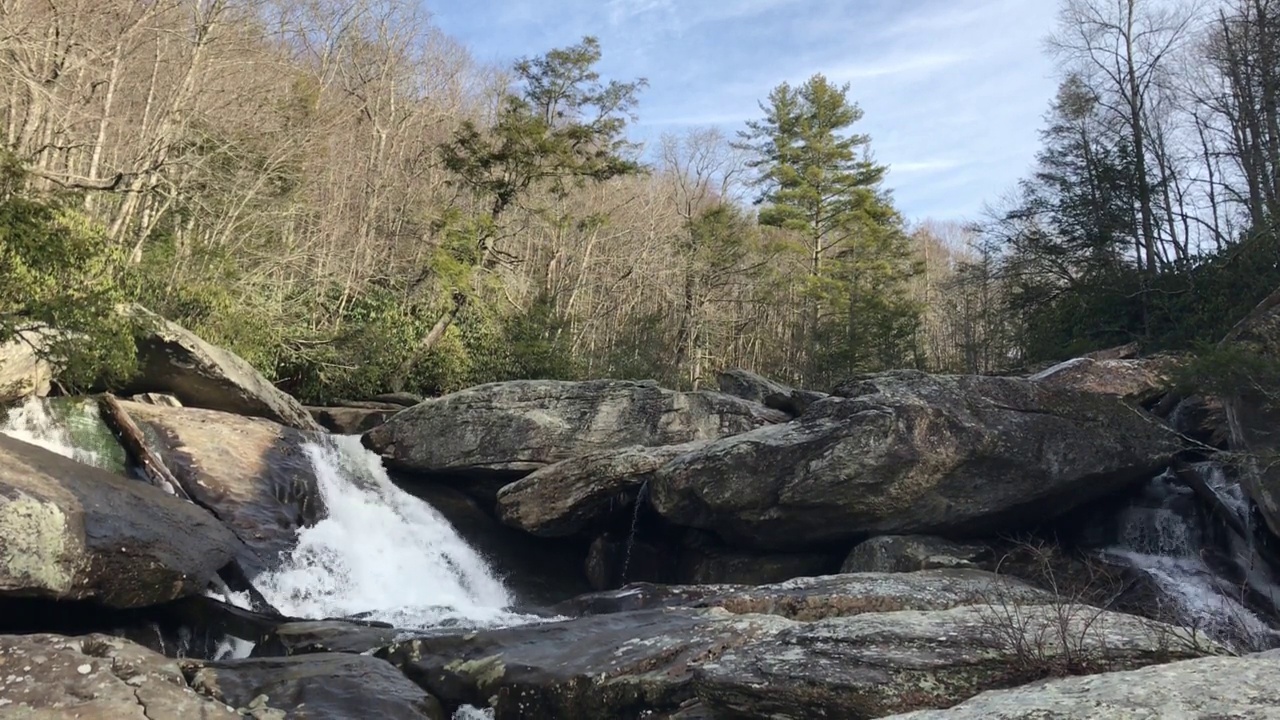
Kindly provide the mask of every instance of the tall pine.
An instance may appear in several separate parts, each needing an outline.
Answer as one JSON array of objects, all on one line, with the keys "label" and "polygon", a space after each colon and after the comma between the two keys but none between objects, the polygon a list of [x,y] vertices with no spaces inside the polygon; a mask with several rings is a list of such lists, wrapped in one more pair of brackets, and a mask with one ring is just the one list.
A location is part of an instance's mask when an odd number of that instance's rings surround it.
[{"label": "tall pine", "polygon": [[871,159],[868,135],[848,132],[864,116],[860,108],[848,99],[849,85],[836,85],[818,73],[797,88],[784,83],[775,88],[761,107],[766,115],[741,132],[739,147],[752,151],[760,189],[760,224],[782,228],[804,254],[803,307],[792,339],[802,381],[814,385],[829,384],[851,373],[914,364],[914,338],[920,313],[910,296],[907,282],[917,269],[901,219],[882,186],[888,168]]}]

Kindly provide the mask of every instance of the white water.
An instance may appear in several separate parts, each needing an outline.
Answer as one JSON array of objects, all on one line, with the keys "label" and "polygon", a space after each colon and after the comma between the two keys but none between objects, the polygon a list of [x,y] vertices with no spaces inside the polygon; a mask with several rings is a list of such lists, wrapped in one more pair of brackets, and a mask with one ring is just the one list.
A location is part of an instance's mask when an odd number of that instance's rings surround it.
[{"label": "white water", "polygon": [[297,547],[279,570],[255,578],[254,584],[274,606],[287,615],[315,618],[357,615],[406,628],[425,628],[453,625],[473,627],[519,624],[534,619],[508,612],[511,596],[483,559],[433,507],[394,486],[377,456],[360,445],[359,437],[345,436],[306,446],[329,515],[318,523],[300,532]]},{"label": "white water", "polygon": [[[94,451],[76,447],[73,443],[69,429],[58,424],[48,410],[46,401],[36,398],[29,398],[20,406],[8,410],[4,423],[0,428],[0,433],[83,463],[100,467],[104,466],[104,459]],[[85,422],[98,422],[97,418],[91,415],[90,405],[86,404],[81,409]],[[81,418],[72,418],[73,423]]]},{"label": "white water", "polygon": [[[1266,649],[1275,646],[1280,637],[1244,603],[1242,590],[1218,576],[1202,557],[1205,545],[1198,529],[1177,508],[1191,498],[1192,489],[1184,487],[1170,487],[1157,480],[1148,487],[1147,499],[1157,504],[1133,506],[1120,517],[1120,544],[1103,551],[1105,556],[1142,571],[1154,581],[1165,598],[1170,601],[1173,621],[1194,628],[1210,637],[1246,650]],[[1211,488],[1225,500],[1237,499],[1224,477],[1207,478]]]},{"label": "white water", "polygon": [[[507,612],[512,597],[484,560],[433,507],[394,486],[377,456],[361,446],[358,437],[334,437],[305,446],[329,515],[299,534],[297,547],[277,571],[254,578],[254,584],[280,612],[294,617],[331,618],[358,615],[411,629],[447,626],[483,627],[529,623],[537,618]],[[98,453],[75,446],[69,428],[60,424],[49,411],[46,401],[33,399],[9,411],[0,432],[84,463],[102,467],[108,464]],[[98,421],[92,402],[81,409],[86,423]],[[224,649],[233,657],[246,654],[241,642]],[[248,608],[247,598],[234,595],[226,599]],[[80,423],[79,415],[72,415],[67,422]]]},{"label": "white water", "polygon": [[481,709],[468,705],[463,705],[452,715],[452,720],[494,720],[494,712],[491,708]]}]

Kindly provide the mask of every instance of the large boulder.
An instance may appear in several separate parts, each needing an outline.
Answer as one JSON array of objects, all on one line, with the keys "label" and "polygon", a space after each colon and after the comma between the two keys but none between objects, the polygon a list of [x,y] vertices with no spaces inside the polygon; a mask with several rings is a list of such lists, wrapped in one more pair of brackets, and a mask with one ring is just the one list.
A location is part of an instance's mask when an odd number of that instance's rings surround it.
[{"label": "large boulder", "polygon": [[297,530],[312,525],[326,514],[314,467],[306,449],[307,443],[321,441],[321,436],[286,427],[272,421],[202,409],[166,407],[122,401],[121,406],[142,430],[151,449],[158,455],[195,502],[211,512],[244,542],[239,561],[249,575],[276,567],[282,555],[296,546]]},{"label": "large boulder", "polygon": [[641,586],[582,599],[577,610],[619,610],[569,620],[473,633],[439,634],[397,643],[377,652],[450,707],[490,704],[497,720],[538,717],[580,720],[621,717],[662,717],[692,709],[695,694],[709,717],[757,718],[872,717],[871,709],[886,713],[953,704],[987,688],[1007,686],[1058,672],[1089,671],[1198,656],[1202,650],[1180,629],[1063,601],[1012,580],[976,571],[941,571],[933,573],[835,576],[794,581],[767,588]]},{"label": "large boulder", "polygon": [[438,701],[408,679],[390,664],[367,655],[319,653],[286,658],[248,659],[206,664],[193,672],[192,687],[229,706],[242,708],[258,706],[282,711],[285,719],[393,718],[397,720],[444,720],[445,716]]},{"label": "large boulder", "polygon": [[984,692],[954,707],[893,715],[891,720],[1121,720],[1158,720],[1180,718],[1206,720],[1237,718],[1261,719],[1280,717],[1280,650],[1241,657],[1212,657],[1188,660],[1130,670],[1067,678],[1011,689]]},{"label": "large boulder", "polygon": [[43,397],[49,393],[56,368],[46,355],[52,332],[42,327],[18,333],[8,341],[0,344],[0,404],[6,404],[27,397],[36,396]]},{"label": "large boulder", "polygon": [[58,720],[66,718],[85,718],[91,720],[240,720],[243,716],[224,704],[198,694],[187,685],[179,661],[168,658],[123,639],[101,635],[66,637],[54,635],[25,635],[21,636],[0,636],[0,715],[28,720]]},{"label": "large boulder", "polygon": [[234,535],[207,512],[146,483],[130,480],[5,436],[0,436],[0,595],[68,600],[93,600],[112,607],[136,607],[155,604],[204,591],[209,581],[234,557],[240,544]]},{"label": "large boulder", "polygon": [[694,686],[703,704],[727,717],[790,720],[830,717],[864,720],[917,709],[950,707],[983,691],[1016,686],[1049,676],[1135,668],[1181,659],[1199,657],[1216,648],[1197,645],[1190,632],[1132,616],[1079,606],[1044,605],[1036,606],[965,606],[943,611],[875,613],[829,619],[787,627],[768,638],[738,646],[698,664]]},{"label": "large boulder", "polygon": [[654,383],[605,380],[578,382],[527,380],[482,385],[422,403],[400,413],[362,437],[365,445],[381,455],[389,466],[418,473],[499,475],[512,480],[541,468],[582,454],[638,446],[661,446],[721,438],[787,420],[783,414],[751,402],[718,393],[702,392],[681,393],[661,388]]},{"label": "large boulder", "polygon": [[211,345],[184,328],[138,306],[134,306],[128,311],[141,322],[137,342],[140,370],[137,380],[126,391],[130,393],[161,392],[174,395],[186,406],[265,418],[295,428],[318,431],[322,429],[299,402],[274,386],[245,360],[221,348]]},{"label": "large boulder", "polygon": [[1146,403],[1156,399],[1167,392],[1171,384],[1170,374],[1176,367],[1176,360],[1168,357],[1159,357],[1144,359],[1098,359],[1083,357],[1064,362],[1031,376],[1029,380],[1057,389],[1072,390],[1118,396],[1139,403]]},{"label": "large boulder", "polygon": [[936,376],[904,371],[866,377],[842,386],[834,397],[818,402],[797,420],[718,440],[675,459],[656,472],[649,498],[660,514],[675,524],[712,530],[731,543],[776,551],[815,548],[881,534],[988,535],[1043,521],[1139,482],[1166,466],[1179,447],[1175,436],[1158,421],[1110,396],[1054,389],[1025,379],[971,376]]},{"label": "large boulder", "polygon": [[542,537],[559,537],[573,535],[617,511],[626,512],[642,486],[651,479],[654,472],[669,461],[703,445],[705,441],[654,447],[640,446],[591,452],[544,467],[500,490],[497,496],[497,513],[503,523]]}]

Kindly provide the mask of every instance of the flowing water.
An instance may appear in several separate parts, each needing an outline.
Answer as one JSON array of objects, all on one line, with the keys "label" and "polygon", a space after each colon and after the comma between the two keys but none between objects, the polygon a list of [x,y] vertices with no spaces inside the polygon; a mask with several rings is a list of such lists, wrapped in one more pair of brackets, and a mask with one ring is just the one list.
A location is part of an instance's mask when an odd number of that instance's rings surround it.
[{"label": "flowing water", "polygon": [[278,570],[254,579],[254,584],[276,608],[288,615],[316,618],[358,615],[407,628],[432,628],[444,626],[480,627],[524,623],[532,618],[507,612],[513,599],[483,558],[460,537],[446,519],[430,505],[394,486],[377,456],[363,447],[356,436],[331,437],[305,447],[319,481],[320,492],[329,511],[326,518],[299,533],[297,547]]},{"label": "flowing water", "polygon": [[[508,612],[513,598],[483,558],[463,540],[445,518],[427,503],[402,491],[391,482],[378,457],[360,445],[359,437],[326,437],[303,448],[311,461],[328,516],[299,532],[297,546],[276,571],[253,578],[254,586],[285,615],[318,619],[355,616],[387,622],[406,629],[511,625],[534,621],[534,617]],[[0,432],[79,461],[119,472],[125,470],[124,454],[99,416],[94,401],[70,400],[32,400],[8,411]],[[243,656],[251,646],[230,641],[226,653]],[[225,598],[248,608],[247,598],[233,595]]]},{"label": "flowing water", "polygon": [[[1228,528],[1214,525],[1193,489],[1177,482],[1170,474],[1153,479],[1144,489],[1142,495],[1115,517],[1111,528],[1099,528],[1111,532],[1111,541],[1102,556],[1144,572],[1160,590],[1171,620],[1200,631],[1207,636],[1245,651],[1260,650],[1280,646],[1280,636],[1247,600],[1249,596],[1273,604],[1280,599],[1280,584],[1252,547],[1251,540]],[[1237,522],[1247,525],[1248,505],[1238,485],[1228,480],[1219,468],[1209,464],[1197,468],[1224,510],[1238,514]]]},{"label": "flowing water", "polygon": [[52,400],[32,398],[6,412],[0,433],[90,465],[122,473],[126,465],[123,451],[99,415],[97,403],[91,400],[74,398]]}]

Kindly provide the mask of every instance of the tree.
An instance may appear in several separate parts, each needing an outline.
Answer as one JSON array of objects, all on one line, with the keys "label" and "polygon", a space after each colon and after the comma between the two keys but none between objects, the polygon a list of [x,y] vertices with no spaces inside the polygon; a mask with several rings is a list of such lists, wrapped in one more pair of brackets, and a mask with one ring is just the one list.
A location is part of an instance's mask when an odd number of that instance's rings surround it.
[{"label": "tree", "polygon": [[806,262],[805,307],[792,342],[798,347],[805,380],[828,379],[842,373],[909,362],[910,353],[903,353],[902,331],[915,322],[916,309],[909,299],[905,282],[915,269],[901,219],[881,187],[887,168],[874,162],[869,153],[870,137],[846,131],[863,117],[860,107],[848,100],[849,85],[837,86],[818,73],[796,89],[785,82],[774,89],[761,107],[766,117],[749,123],[738,146],[755,154],[750,166],[759,170],[759,223],[789,231],[802,245]]},{"label": "tree", "polygon": [[467,302],[475,274],[487,272],[500,263],[516,259],[499,246],[510,235],[501,223],[508,211],[538,189],[561,197],[575,186],[590,181],[598,182],[641,171],[638,163],[626,156],[633,146],[623,135],[644,80],[602,83],[595,67],[602,55],[598,41],[590,36],[577,45],[550,51],[543,57],[518,61],[513,69],[522,87],[520,91],[503,96],[492,126],[484,129],[467,119],[439,149],[444,166],[457,177],[455,182],[470,195],[482,210],[451,231],[461,234],[462,242],[454,245],[452,262],[465,268],[448,289],[447,309],[402,364],[393,383],[402,388],[413,365],[436,346]]},{"label": "tree", "polygon": [[[68,199],[29,197],[24,190],[24,168],[12,154],[0,150],[0,276],[6,279],[0,286],[0,344],[22,336],[27,342],[38,336],[33,348],[66,369],[60,375],[61,382],[86,387],[102,378],[127,380],[134,368],[134,349],[130,323],[116,307],[125,298],[119,276],[123,255],[109,243],[103,232],[72,207]],[[60,331],[50,339],[40,335],[47,327]]]}]

